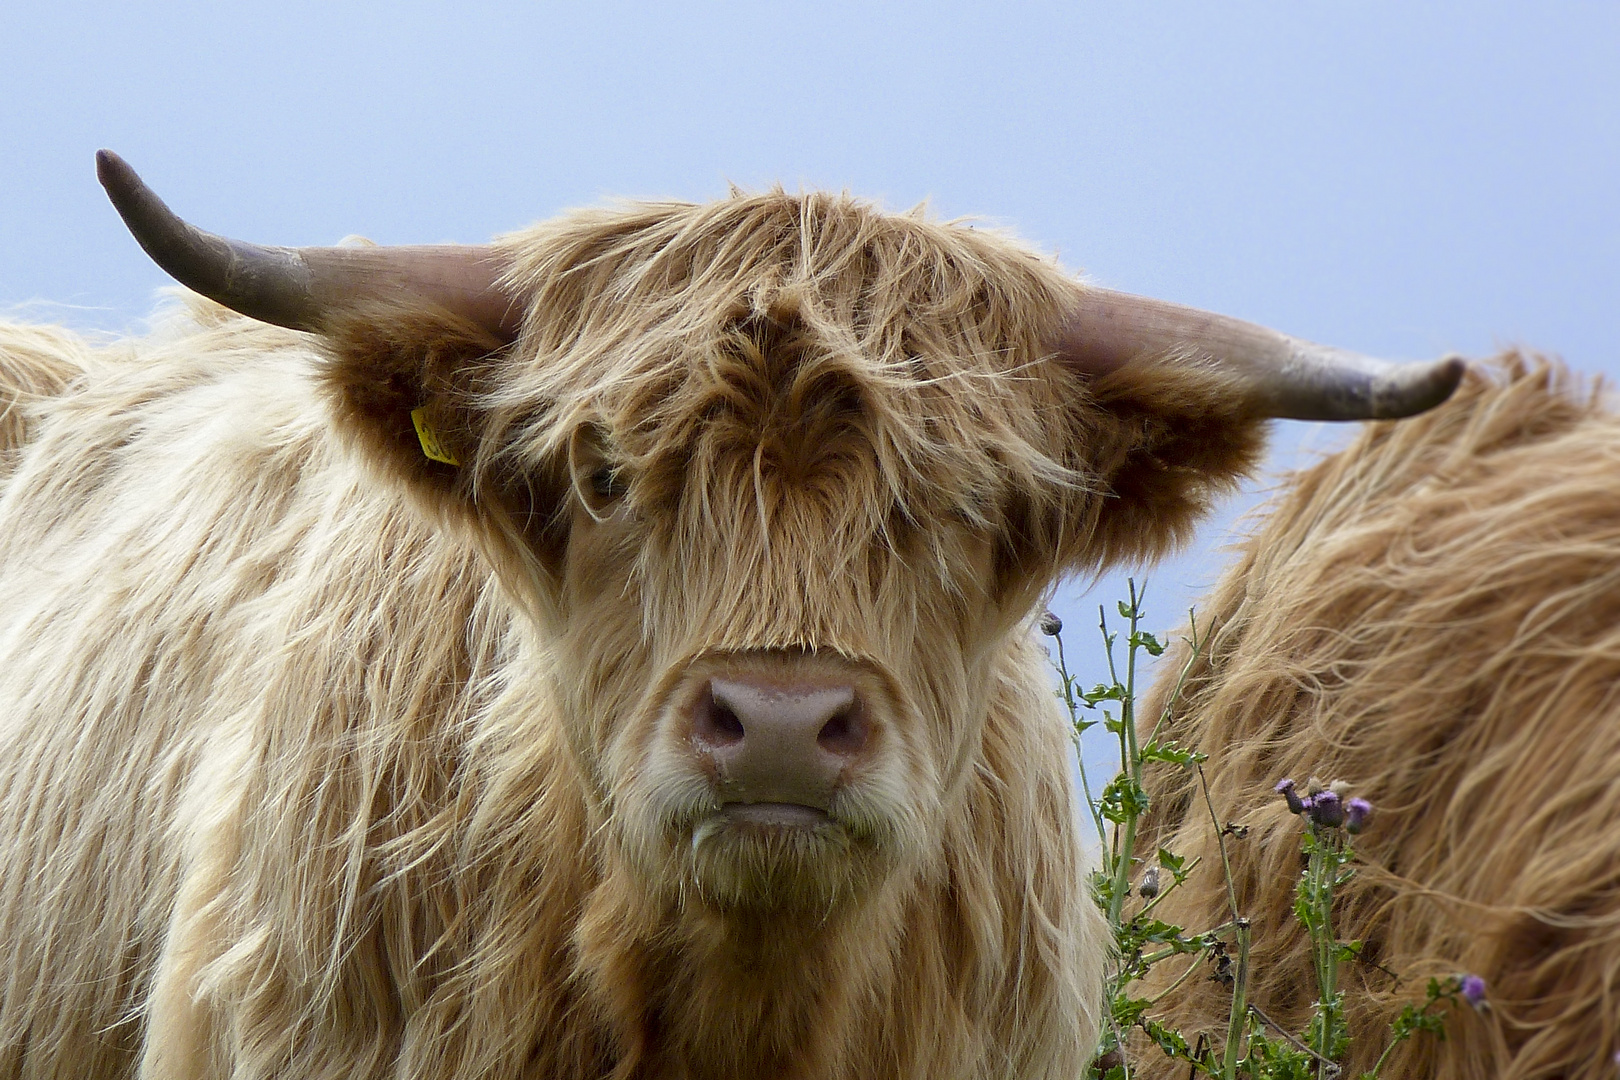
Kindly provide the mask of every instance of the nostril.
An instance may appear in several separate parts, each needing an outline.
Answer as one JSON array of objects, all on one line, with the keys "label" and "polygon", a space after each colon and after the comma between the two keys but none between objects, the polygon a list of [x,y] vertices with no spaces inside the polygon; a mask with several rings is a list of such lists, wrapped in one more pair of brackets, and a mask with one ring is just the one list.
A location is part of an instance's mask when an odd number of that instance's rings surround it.
[{"label": "nostril", "polygon": [[847,757],[856,755],[865,747],[869,732],[868,726],[854,706],[839,711],[824,724],[817,735],[817,743],[823,749],[834,754]]},{"label": "nostril", "polygon": [[725,706],[717,703],[711,714],[714,726],[719,733],[724,736],[727,741],[739,741],[744,737],[745,731],[741,721],[732,710]]},{"label": "nostril", "polygon": [[746,737],[743,722],[730,707],[716,700],[711,692],[706,692],[694,710],[694,737],[699,743],[711,748],[731,746],[741,742]]}]

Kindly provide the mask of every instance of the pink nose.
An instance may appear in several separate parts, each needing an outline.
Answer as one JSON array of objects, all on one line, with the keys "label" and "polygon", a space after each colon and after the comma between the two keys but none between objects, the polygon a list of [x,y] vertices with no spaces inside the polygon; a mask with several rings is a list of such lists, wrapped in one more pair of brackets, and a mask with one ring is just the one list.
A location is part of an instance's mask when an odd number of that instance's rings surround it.
[{"label": "pink nose", "polygon": [[776,683],[756,678],[713,676],[694,707],[693,741],[697,749],[713,761],[720,775],[722,796],[726,802],[796,804],[826,809],[843,771],[865,755],[871,742],[871,726],[854,686],[833,681],[800,681]]}]

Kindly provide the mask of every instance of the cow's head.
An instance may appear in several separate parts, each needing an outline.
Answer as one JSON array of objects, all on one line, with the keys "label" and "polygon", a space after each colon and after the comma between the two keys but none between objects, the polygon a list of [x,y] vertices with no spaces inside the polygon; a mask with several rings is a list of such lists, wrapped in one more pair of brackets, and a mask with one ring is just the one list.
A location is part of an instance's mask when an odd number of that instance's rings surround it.
[{"label": "cow's head", "polygon": [[1181,536],[1215,490],[1255,462],[1265,417],[1360,418],[1405,415],[1445,398],[1461,374],[1455,361],[1395,368],[1202,312],[1085,287],[1003,237],[878,211],[846,197],[768,193],[705,205],[661,204],[577,214],[484,248],[261,249],[201,233],[173,217],[116,157],[102,156],[102,180],[144,247],[183,283],[250,316],[323,335],[337,419],[372,460],[446,522],[467,527],[550,637],[570,741],[616,854],[649,881],[727,908],[829,907],[937,847],[940,820],[972,769],[1006,644],[1059,574],[1157,554]]}]

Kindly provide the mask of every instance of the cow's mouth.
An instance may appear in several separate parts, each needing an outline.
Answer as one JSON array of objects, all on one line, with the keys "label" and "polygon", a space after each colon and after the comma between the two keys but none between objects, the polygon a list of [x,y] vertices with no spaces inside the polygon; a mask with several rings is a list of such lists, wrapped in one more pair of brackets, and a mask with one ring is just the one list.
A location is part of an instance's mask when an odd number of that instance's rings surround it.
[{"label": "cow's mouth", "polygon": [[888,870],[889,862],[861,818],[850,819],[842,810],[790,801],[737,801],[723,801],[693,821],[690,843],[692,881],[707,900],[726,910],[782,911],[791,909],[824,913],[853,897]]},{"label": "cow's mouth", "polygon": [[725,835],[744,840],[751,839],[768,842],[827,836],[839,822],[826,810],[812,805],[784,802],[749,802],[733,801],[723,803],[719,810],[696,822],[691,841],[694,852],[707,845],[710,840]]},{"label": "cow's mouth", "polygon": [[784,828],[813,828],[833,824],[833,819],[827,811],[818,807],[795,803],[777,802],[729,802],[722,806],[720,816],[728,823],[757,826]]}]

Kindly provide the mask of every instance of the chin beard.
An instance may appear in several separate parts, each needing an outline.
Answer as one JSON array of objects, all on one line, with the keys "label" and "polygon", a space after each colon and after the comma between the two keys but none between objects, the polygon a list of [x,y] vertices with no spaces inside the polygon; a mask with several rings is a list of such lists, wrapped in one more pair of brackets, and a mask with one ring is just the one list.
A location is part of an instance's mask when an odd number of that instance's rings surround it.
[{"label": "chin beard", "polygon": [[700,897],[721,910],[755,911],[830,911],[854,897],[864,873],[861,864],[870,860],[846,829],[824,814],[819,821],[779,821],[732,814],[724,810],[696,821],[690,832],[689,853],[690,879]]},{"label": "chin beard", "polygon": [[721,915],[747,916],[789,912],[825,919],[869,897],[917,862],[935,840],[927,811],[871,792],[842,791],[828,809],[781,803],[720,803],[707,783],[682,777],[680,782],[652,786],[643,796],[609,811],[609,821],[618,820],[614,844],[653,894],[683,909],[693,904]]},{"label": "chin beard", "polygon": [[824,917],[858,900],[894,871],[896,861],[889,831],[809,807],[784,804],[733,804],[684,815],[664,832],[682,869],[685,888],[707,905],[724,912],[747,913],[795,912]]}]

